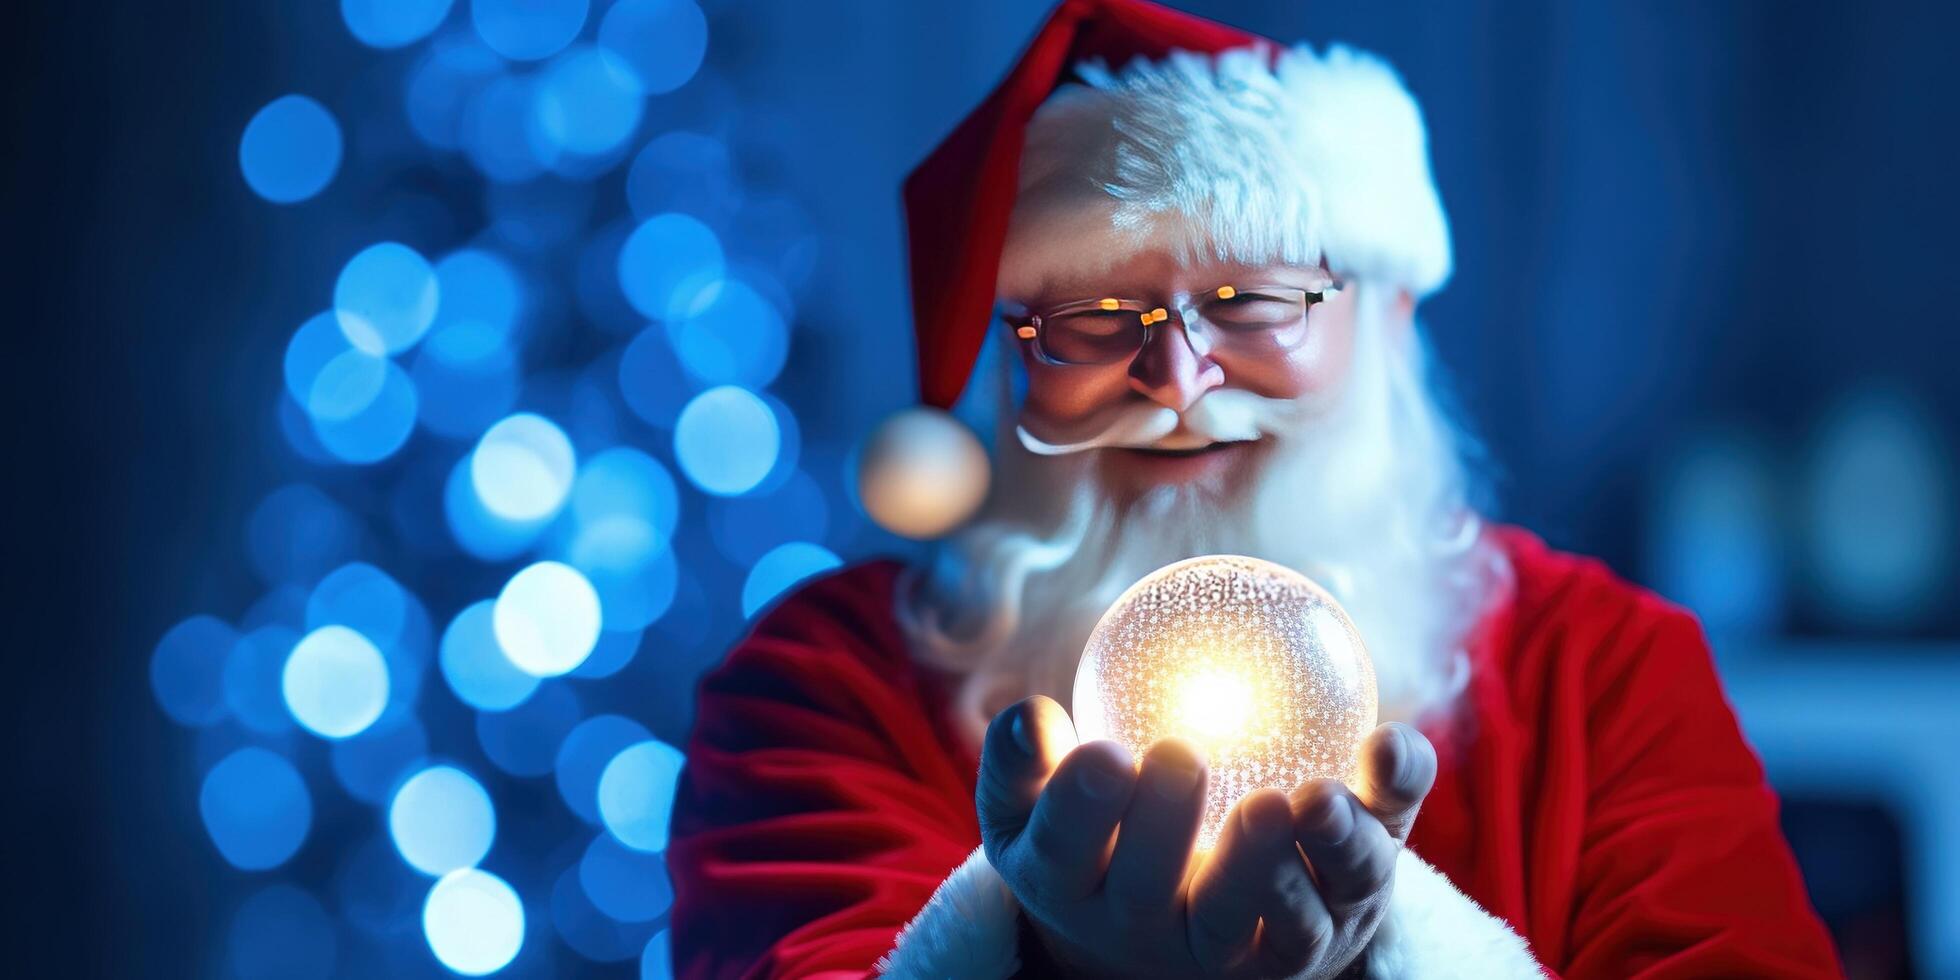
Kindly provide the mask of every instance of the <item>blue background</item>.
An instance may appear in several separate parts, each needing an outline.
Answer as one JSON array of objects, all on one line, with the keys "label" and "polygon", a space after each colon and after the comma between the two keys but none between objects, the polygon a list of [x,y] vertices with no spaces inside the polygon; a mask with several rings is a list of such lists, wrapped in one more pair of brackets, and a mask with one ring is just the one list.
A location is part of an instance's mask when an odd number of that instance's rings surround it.
[{"label": "blue background", "polygon": [[[1188,8],[1277,38],[1347,41],[1387,56],[1424,105],[1458,256],[1455,279],[1422,313],[1467,413],[1497,465],[1495,511],[1697,609],[1708,623],[1745,722],[1792,805],[1789,828],[1857,974],[1960,971],[1960,953],[1926,929],[1925,904],[1954,866],[1949,802],[1960,803],[1921,751],[1956,734],[1943,715],[1956,687],[1954,442],[1960,419],[1950,282],[1960,204],[1950,9],[1855,11],[1827,4],[1188,3]],[[309,480],[373,527],[362,556],[396,573],[442,625],[516,568],[422,555],[388,519],[380,487],[415,477],[427,434],[373,469],[305,463],[282,435],[280,362],[293,329],[328,305],[341,266],[370,243],[399,239],[433,259],[489,233],[499,208],[466,158],[422,147],[402,120],[402,83],[424,46],[378,51],[353,38],[336,5],[217,0],[191,8],[149,4],[30,6],[8,35],[5,238],[11,691],[10,868],[23,974],[230,975],[233,916],[272,915],[294,900],[223,862],[199,818],[199,784],[216,757],[161,711],[147,679],[158,638],[193,612],[236,619],[266,590],[249,561],[248,515],[277,486]],[[673,93],[650,96],[632,145],[675,127],[709,131],[727,147],[743,188],[799,207],[816,263],[796,287],[788,364],[769,389],[802,432],[801,465],[829,503],[821,544],[847,559],[904,549],[851,511],[843,479],[851,444],[912,392],[898,180],[997,79],[1044,13],[1044,4],[710,3],[704,72]],[[743,626],[743,569],[709,531],[701,494],[674,548],[694,589],[685,627],[623,685],[583,687],[587,713],[619,711],[671,743],[685,735],[691,680]],[[291,91],[329,107],[345,135],[344,159],[319,197],[282,207],[255,195],[239,171],[239,140],[255,111]],[[580,365],[624,342],[571,303],[572,261],[544,247],[520,258],[543,300],[524,355],[539,373]],[[344,803],[316,757],[314,829],[287,871],[322,882],[376,814]],[[620,167],[591,181],[542,178],[565,191],[525,215],[575,215],[579,238],[624,215]],[[494,788],[505,839],[545,840],[564,822],[549,784],[518,780]],[[618,435],[680,471],[660,431],[626,425]],[[467,709],[430,707],[429,731],[470,731]],[[521,968],[600,969],[564,952]],[[562,407],[546,386],[527,389],[517,407]],[[468,0],[458,0],[442,31],[468,31]]]}]

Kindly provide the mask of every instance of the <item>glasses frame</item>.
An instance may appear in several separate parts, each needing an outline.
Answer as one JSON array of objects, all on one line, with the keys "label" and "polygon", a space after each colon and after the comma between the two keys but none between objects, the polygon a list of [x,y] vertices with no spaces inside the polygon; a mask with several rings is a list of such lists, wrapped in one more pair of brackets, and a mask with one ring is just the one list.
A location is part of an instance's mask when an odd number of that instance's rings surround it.
[{"label": "glasses frame", "polygon": [[[1314,307],[1346,288],[1346,280],[1334,277],[1318,289],[1279,283],[1262,283],[1253,285],[1223,284],[1198,293],[1180,292],[1171,295],[1169,302],[1159,305],[1148,301],[1111,296],[1075,300],[1034,308],[1004,300],[997,304],[995,315],[1013,329],[1018,340],[1027,345],[1042,363],[1063,367],[1104,366],[1132,359],[1149,345],[1156,325],[1170,319],[1174,310],[1179,323],[1187,329],[1196,320],[1197,306],[1192,297],[1229,299],[1238,294],[1282,290],[1305,293],[1302,320],[1310,318]],[[1097,309],[1137,313],[1141,320],[1136,343],[1127,352],[1102,360],[1069,360],[1055,356],[1044,341],[1048,333],[1043,326],[1058,317]]]}]

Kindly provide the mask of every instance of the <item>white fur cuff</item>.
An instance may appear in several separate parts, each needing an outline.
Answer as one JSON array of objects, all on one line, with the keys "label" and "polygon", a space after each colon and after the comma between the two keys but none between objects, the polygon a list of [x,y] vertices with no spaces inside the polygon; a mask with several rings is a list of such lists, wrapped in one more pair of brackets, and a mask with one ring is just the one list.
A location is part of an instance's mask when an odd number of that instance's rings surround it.
[{"label": "white fur cuff", "polygon": [[1020,911],[1015,897],[988,861],[983,848],[977,848],[939,886],[926,904],[898,936],[894,949],[876,964],[880,975],[916,980],[1007,980],[1020,969],[1016,946]]},{"label": "white fur cuff", "polygon": [[1372,980],[1396,978],[1476,978],[1482,980],[1543,977],[1544,973],[1523,938],[1462,893],[1444,875],[1405,848],[1399,854],[1389,906],[1369,946],[1365,975]]},{"label": "white fur cuff", "polygon": [[[1365,975],[1372,980],[1399,978],[1470,978],[1497,980],[1543,977],[1543,973],[1524,940],[1458,890],[1440,873],[1405,848],[1399,857],[1389,907],[1369,947]],[[982,849],[976,849],[939,887],[921,911],[898,936],[895,948],[876,965],[881,975],[916,980],[1007,980],[1020,968],[1016,946],[1020,910],[1012,894],[988,862]]]}]

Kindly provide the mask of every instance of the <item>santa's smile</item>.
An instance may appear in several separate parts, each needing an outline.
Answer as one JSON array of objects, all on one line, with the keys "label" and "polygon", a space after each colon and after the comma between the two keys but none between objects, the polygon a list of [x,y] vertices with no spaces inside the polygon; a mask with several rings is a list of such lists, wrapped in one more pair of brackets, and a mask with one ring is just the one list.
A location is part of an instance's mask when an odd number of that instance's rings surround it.
[{"label": "santa's smile", "polygon": [[1242,444],[1237,442],[1213,442],[1193,447],[1144,447],[1130,448],[1129,452],[1166,458],[1190,458],[1224,450]]},{"label": "santa's smile", "polygon": [[1116,477],[1116,485],[1128,484],[1131,491],[1140,492],[1155,486],[1189,483],[1224,474],[1233,469],[1257,444],[1256,440],[1209,442],[1193,446],[1156,446],[1115,448],[1107,457],[1108,475]]}]

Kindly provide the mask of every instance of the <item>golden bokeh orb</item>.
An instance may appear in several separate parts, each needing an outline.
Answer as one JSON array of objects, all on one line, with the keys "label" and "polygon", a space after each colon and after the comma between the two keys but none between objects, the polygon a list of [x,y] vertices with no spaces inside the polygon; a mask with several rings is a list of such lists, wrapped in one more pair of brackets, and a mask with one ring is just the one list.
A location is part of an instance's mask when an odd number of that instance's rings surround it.
[{"label": "golden bokeh orb", "polygon": [[1253,789],[1274,787],[1289,791],[1314,778],[1352,779],[1358,762],[1357,749],[1377,723],[1377,680],[1368,653],[1350,618],[1327,591],[1293,569],[1255,558],[1213,554],[1160,568],[1131,587],[1105,612],[1089,638],[1075,680],[1072,713],[1080,739],[1113,739],[1140,757],[1154,741],[1175,735],[1198,747],[1209,763],[1210,781],[1198,846],[1210,849],[1234,803]]}]

